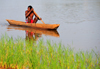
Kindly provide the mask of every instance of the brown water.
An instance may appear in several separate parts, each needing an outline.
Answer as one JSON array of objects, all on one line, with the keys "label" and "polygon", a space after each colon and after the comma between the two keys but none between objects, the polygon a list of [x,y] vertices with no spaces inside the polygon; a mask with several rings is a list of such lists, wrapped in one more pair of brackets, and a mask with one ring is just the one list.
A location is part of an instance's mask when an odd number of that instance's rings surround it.
[{"label": "brown water", "polygon": [[[5,0],[1,0],[0,3],[0,36],[6,32],[10,37],[13,36],[13,38],[17,38],[18,36],[26,39],[27,37],[26,31],[24,31],[28,28],[23,28],[16,26],[9,26],[8,21],[7,23],[6,19],[11,19],[21,21],[25,21],[25,10],[26,10],[28,5],[32,5],[37,13],[43,20],[45,23],[50,24],[60,24],[60,26],[55,33],[55,31],[47,31],[34,29],[33,28],[33,34],[34,33],[33,37],[29,37],[31,38],[38,41],[39,40],[42,38],[43,38],[45,42],[48,39],[55,42],[56,43],[62,42],[65,46],[69,46],[68,45],[75,48],[75,50],[79,50],[79,49],[84,51],[93,49],[97,52],[99,51],[100,47],[100,0],[48,0],[50,1],[46,0],[19,0],[21,1],[15,0],[9,0],[11,1]],[[43,23],[40,21],[38,21],[38,23]],[[38,31],[36,32],[34,32],[34,31]],[[47,32],[48,32],[50,33],[48,34]],[[30,32],[29,35],[31,35]],[[55,34],[57,36],[54,36]],[[27,29],[30,30],[32,29]],[[44,32],[45,32],[47,33],[43,33]],[[53,33],[54,35],[52,35]]]}]

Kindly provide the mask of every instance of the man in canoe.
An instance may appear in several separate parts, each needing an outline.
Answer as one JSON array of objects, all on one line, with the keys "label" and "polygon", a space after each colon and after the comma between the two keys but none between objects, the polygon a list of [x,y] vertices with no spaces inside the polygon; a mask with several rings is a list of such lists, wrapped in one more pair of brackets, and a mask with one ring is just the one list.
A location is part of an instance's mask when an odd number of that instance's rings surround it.
[{"label": "man in canoe", "polygon": [[[36,13],[32,7],[33,6],[28,6],[27,10],[25,11],[26,23],[35,23],[39,20],[42,20]],[[33,20],[33,16],[35,15],[35,18]]]}]

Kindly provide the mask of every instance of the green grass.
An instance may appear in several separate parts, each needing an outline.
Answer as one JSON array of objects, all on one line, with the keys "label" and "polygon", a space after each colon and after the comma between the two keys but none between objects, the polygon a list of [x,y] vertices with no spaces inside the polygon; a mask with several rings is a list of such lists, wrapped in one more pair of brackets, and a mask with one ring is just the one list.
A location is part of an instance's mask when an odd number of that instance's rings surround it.
[{"label": "green grass", "polygon": [[19,38],[14,40],[11,36],[11,38],[6,35],[0,38],[0,67],[3,67],[8,68],[8,67],[20,69],[27,69],[25,68],[34,69],[100,69],[100,57],[99,53],[95,53],[95,52],[91,50],[91,52],[87,52],[79,51],[76,53],[74,53],[73,49],[69,47],[69,46],[65,48],[61,43],[57,44],[53,43],[52,45],[51,42],[47,40],[46,44],[45,42],[44,44],[43,40],[40,40],[38,44],[37,43],[33,43],[33,41],[27,41],[29,40],[25,41],[24,39]]}]

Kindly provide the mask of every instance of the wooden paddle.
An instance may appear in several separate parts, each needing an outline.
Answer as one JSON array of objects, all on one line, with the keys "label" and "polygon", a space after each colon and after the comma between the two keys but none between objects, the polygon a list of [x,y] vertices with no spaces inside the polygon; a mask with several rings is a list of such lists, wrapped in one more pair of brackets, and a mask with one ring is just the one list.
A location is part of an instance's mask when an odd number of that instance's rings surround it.
[{"label": "wooden paddle", "polygon": [[43,24],[45,24],[43,20],[41,20]]},{"label": "wooden paddle", "polygon": [[[39,20],[40,18],[34,10],[33,10],[36,16],[39,17]],[[45,24],[43,20],[41,20],[43,24]]]}]

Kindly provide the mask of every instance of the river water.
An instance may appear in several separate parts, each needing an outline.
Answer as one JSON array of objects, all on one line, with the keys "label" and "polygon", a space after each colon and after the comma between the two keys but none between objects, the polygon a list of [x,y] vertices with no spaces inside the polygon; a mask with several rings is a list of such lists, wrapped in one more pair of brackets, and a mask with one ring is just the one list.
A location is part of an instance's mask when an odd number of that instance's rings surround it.
[{"label": "river water", "polygon": [[[56,43],[62,42],[61,43],[66,46],[70,46],[74,48],[76,50],[82,50],[84,51],[94,49],[94,51],[99,52],[100,52],[100,17],[100,0],[9,0],[1,0],[0,3],[0,37],[6,33],[7,33],[10,38],[12,36],[14,38],[21,37],[27,39],[26,28],[24,28],[16,26],[9,26],[9,23],[5,20],[7,19],[11,19],[21,21],[25,21],[25,10],[26,10],[28,5],[32,5],[37,13],[43,20],[46,24],[60,24],[60,25],[56,32],[54,31],[34,30],[38,32],[38,34],[35,32],[39,37],[36,39],[37,41],[43,38],[45,42],[48,39]],[[43,23],[40,21],[38,21],[38,23]],[[34,34],[34,31],[33,32]],[[41,32],[43,33],[40,33]],[[34,35],[33,36],[34,38]]]}]

